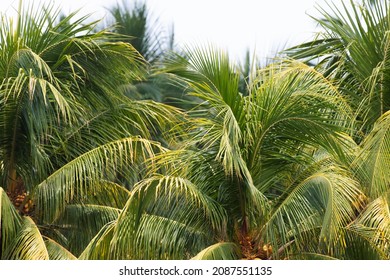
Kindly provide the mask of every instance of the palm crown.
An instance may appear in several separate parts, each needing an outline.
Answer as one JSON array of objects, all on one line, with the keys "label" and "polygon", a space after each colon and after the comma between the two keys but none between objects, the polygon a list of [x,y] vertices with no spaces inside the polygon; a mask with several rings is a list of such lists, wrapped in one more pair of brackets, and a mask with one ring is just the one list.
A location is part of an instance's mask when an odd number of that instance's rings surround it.
[{"label": "palm crown", "polygon": [[[126,88],[147,79],[150,74],[143,57],[120,35],[103,30],[96,32],[95,23],[85,24],[86,18],[76,19],[76,13],[63,18],[52,8],[38,10],[30,17],[20,6],[15,26],[4,17],[1,32],[0,73],[3,81],[0,90],[0,125],[3,132],[0,137],[0,176],[3,186],[0,190],[0,227],[1,259],[270,259],[274,258],[291,259],[389,259],[389,180],[390,118],[386,98],[386,40],[379,35],[387,32],[387,3],[364,1],[363,7],[335,11],[332,16],[324,10],[323,26],[328,29],[327,37],[289,50],[295,57],[306,61],[280,60],[262,69],[255,69],[244,86],[240,70],[223,51],[212,48],[189,48],[181,54],[169,54],[155,72],[165,78],[161,80],[184,88],[197,104],[182,110],[155,101],[134,99]],[[363,52],[375,55],[367,47],[368,42],[376,47],[377,65],[361,65]],[[315,67],[305,64],[316,57],[321,59]],[[359,25],[357,20],[361,15],[367,24]],[[342,22],[343,30],[336,28]],[[352,37],[353,43],[345,44]]]}]

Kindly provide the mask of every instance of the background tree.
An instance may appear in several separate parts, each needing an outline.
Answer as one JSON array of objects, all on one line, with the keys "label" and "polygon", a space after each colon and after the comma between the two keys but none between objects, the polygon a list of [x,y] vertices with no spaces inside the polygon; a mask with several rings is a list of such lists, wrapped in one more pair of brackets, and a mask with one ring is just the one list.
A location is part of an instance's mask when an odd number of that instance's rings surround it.
[{"label": "background tree", "polygon": [[159,20],[154,18],[151,12],[145,3],[138,1],[123,1],[108,9],[111,15],[109,19],[107,28],[111,29],[114,33],[127,36],[126,38],[119,38],[133,45],[146,60],[148,73],[143,79],[137,83],[123,85],[125,89],[126,94],[134,98],[145,99],[149,99],[168,104],[184,109],[189,109],[199,102],[197,100],[185,94],[183,87],[179,87],[171,83],[170,78],[162,70],[164,60],[170,57],[175,52],[177,53],[182,52],[176,44],[173,24],[169,29],[163,26]]}]

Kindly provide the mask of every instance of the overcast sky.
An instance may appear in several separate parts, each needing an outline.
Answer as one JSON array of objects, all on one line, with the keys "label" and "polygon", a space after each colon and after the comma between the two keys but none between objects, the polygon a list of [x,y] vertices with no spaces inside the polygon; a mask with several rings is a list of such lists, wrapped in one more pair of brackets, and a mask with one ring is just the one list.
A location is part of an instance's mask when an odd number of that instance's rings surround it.
[{"label": "overcast sky", "polygon": [[[176,40],[181,44],[198,44],[211,43],[221,48],[227,49],[233,57],[242,58],[247,48],[262,58],[269,56],[275,51],[294,44],[300,43],[312,37],[316,29],[315,22],[308,16],[316,14],[316,3],[323,6],[324,0],[192,0],[145,0],[154,17],[159,19],[162,24],[168,28],[174,22]],[[39,2],[53,2],[62,7],[65,13],[82,7],[82,13],[89,13],[94,12],[95,17],[103,17],[107,12],[104,7],[110,7],[115,4],[117,0],[71,0],[65,1],[51,0],[43,0]],[[19,0],[0,0],[0,8],[2,12],[11,13],[12,7],[17,7]]]}]

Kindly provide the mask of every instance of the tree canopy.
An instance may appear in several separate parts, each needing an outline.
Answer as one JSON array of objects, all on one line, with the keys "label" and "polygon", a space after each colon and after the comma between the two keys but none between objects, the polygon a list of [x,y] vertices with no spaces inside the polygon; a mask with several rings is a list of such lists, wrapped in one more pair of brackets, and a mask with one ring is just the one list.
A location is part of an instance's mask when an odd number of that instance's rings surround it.
[{"label": "tree canopy", "polygon": [[314,40],[284,51],[282,56],[263,68],[255,61],[244,67],[231,61],[227,53],[215,47],[190,46],[182,50],[173,48],[173,41],[165,48],[161,42],[165,40],[149,20],[147,6],[138,3],[129,9],[125,2],[110,9],[114,25],[102,28],[97,22],[73,13],[65,16],[54,6],[25,6],[20,2],[16,20],[3,15],[0,34],[0,259],[286,259],[390,259],[390,105],[388,88],[388,54],[389,10],[388,1],[361,1],[320,7],[321,18],[316,19],[323,29]]}]

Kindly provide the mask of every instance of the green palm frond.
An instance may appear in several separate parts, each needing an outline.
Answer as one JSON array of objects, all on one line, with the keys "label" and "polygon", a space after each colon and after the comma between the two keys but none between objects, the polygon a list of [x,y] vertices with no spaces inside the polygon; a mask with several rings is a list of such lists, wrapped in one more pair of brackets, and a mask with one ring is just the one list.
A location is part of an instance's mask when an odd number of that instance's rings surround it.
[{"label": "green palm frond", "polygon": [[[38,8],[32,4],[26,8],[20,4],[16,25],[5,14],[2,18],[0,49],[0,77],[1,81],[0,92],[1,105],[0,116],[0,127],[5,133],[0,136],[0,146],[5,172],[0,176],[4,186],[14,190],[15,186],[12,182],[21,177],[27,189],[41,181],[58,167],[51,157],[53,153],[52,147],[58,146],[54,139],[69,127],[80,127],[81,122],[97,112],[123,103],[124,95],[118,88],[121,83],[129,83],[142,77],[144,73],[144,61],[132,46],[124,43],[114,43],[109,40],[120,36],[103,31],[94,32],[95,22],[84,24],[86,17],[77,18],[75,13],[61,19],[58,11],[53,6]],[[142,126],[143,132],[147,131],[145,122]]]},{"label": "green palm frond", "polygon": [[49,259],[52,260],[76,260],[77,258],[65,248],[55,241],[51,239],[45,238],[45,244],[49,255]]},{"label": "green palm frond", "polygon": [[389,254],[388,249],[384,249],[377,244],[368,236],[363,232],[359,230],[349,229],[344,233],[346,246],[345,250],[343,257],[348,260],[389,260]]},{"label": "green palm frond", "polygon": [[373,199],[387,192],[388,192],[390,183],[390,137],[390,111],[388,111],[379,118],[371,131],[364,140],[361,145],[361,151],[353,164],[356,168],[357,176],[362,180],[364,189]]},{"label": "green palm frond", "polygon": [[11,244],[7,247],[4,253],[4,259],[13,260],[49,260],[49,254],[42,236],[39,230],[34,222],[30,217],[24,217],[23,220],[22,225],[17,235],[13,240]]},{"label": "green palm frond", "polygon": [[168,217],[155,214],[144,214],[141,219],[139,227],[135,235],[130,256],[134,259],[187,259],[204,246],[209,243],[211,238],[208,234],[210,227],[206,224],[200,224],[200,218],[197,218],[197,223],[194,223],[194,217],[189,214],[185,215],[188,217],[188,221],[178,219],[174,219],[176,215],[173,217]]},{"label": "green palm frond", "polygon": [[154,156],[155,151],[163,151],[164,149],[158,143],[137,137],[129,137],[102,145],[85,153],[66,164],[56,171],[45,180],[34,188],[34,195],[37,201],[37,210],[45,221],[52,221],[58,217],[65,208],[67,202],[69,202],[76,196],[88,196],[93,192],[95,183],[105,178],[105,176],[112,176],[122,166],[130,167],[137,160],[144,162]]},{"label": "green palm frond", "polygon": [[[269,241],[275,248],[279,248],[295,239],[294,246],[298,246],[299,250],[308,250],[312,242],[328,254],[335,255],[345,246],[344,239],[342,235],[342,229],[348,225],[355,217],[355,213],[360,207],[360,205],[354,205],[362,194],[360,190],[357,182],[352,179],[350,174],[344,170],[334,165],[330,162],[327,166],[322,166],[318,169],[314,169],[311,174],[305,173],[301,174],[306,178],[297,178],[297,182],[287,188],[278,200],[276,205],[272,208],[272,212],[264,226],[265,239]],[[301,243],[300,239],[305,240]]]},{"label": "green palm frond", "polygon": [[0,255],[1,259],[6,259],[4,252],[11,246],[11,244],[16,237],[18,232],[22,225],[22,218],[12,204],[3,188],[0,187],[0,233],[1,251]]},{"label": "green palm frond", "polygon": [[333,77],[339,80],[343,87],[343,93],[350,99],[352,107],[356,113],[357,123],[356,130],[360,133],[356,136],[358,140],[371,129],[374,122],[385,112],[389,109],[390,96],[388,90],[389,38],[388,34],[390,29],[388,12],[389,8],[388,1],[370,1],[366,0],[359,2],[351,1],[342,2],[340,5],[330,4],[323,8],[318,8],[322,18],[314,18],[324,30],[312,41],[286,51],[293,57],[308,60],[319,59],[317,68],[327,76]]},{"label": "green palm frond", "polygon": [[[180,133],[180,127],[175,125],[182,121],[184,116],[180,111],[170,106],[146,100],[137,101],[126,98],[114,107],[106,107],[99,110],[89,110],[86,108],[83,116],[79,118],[78,123],[63,128],[63,133],[52,139],[51,143],[53,147],[52,158],[60,165],[64,164],[87,151],[110,141],[135,135],[139,135],[145,139],[156,138],[160,140],[169,139],[174,143],[174,137],[169,137]],[[84,144],[81,147],[80,142]]]},{"label": "green palm frond", "polygon": [[[191,240],[197,235],[203,236],[202,238],[207,240],[207,229],[213,229],[218,235],[224,232],[227,218],[225,210],[213,199],[199,190],[196,185],[185,179],[178,177],[158,175],[140,182],[135,188],[127,204],[118,219],[118,223],[114,233],[114,248],[115,258],[135,258],[144,256],[153,257],[158,255],[163,258],[184,258],[185,250],[192,252]],[[153,242],[147,242],[144,236],[149,236]],[[162,246],[166,246],[166,250],[160,251],[160,240]],[[150,237],[152,233],[156,236],[161,236],[161,239]],[[190,240],[187,236],[193,236]]]},{"label": "green palm frond", "polygon": [[[279,134],[289,134],[290,139],[294,140],[293,135],[296,135],[298,140],[308,144],[317,143],[328,135],[336,135],[337,132],[347,131],[347,126],[352,115],[352,111],[349,106],[347,100],[342,97],[336,85],[331,81],[322,76],[320,73],[309,67],[299,63],[293,62],[287,62],[287,65],[278,65],[272,66],[259,74],[256,82],[257,84],[252,95],[248,96],[249,101],[248,106],[253,116],[250,120],[253,123],[247,128],[255,128],[255,131],[249,131],[248,135],[250,135],[260,143],[266,134],[275,131]],[[303,127],[311,126],[312,129],[295,129],[295,131],[291,131],[294,127],[294,122]],[[336,149],[337,145],[330,146],[334,141],[326,139],[321,145],[325,145],[329,140],[328,148]],[[254,143],[255,151],[259,150],[258,143]],[[304,132],[309,134],[306,139],[301,133]],[[321,138],[313,140],[315,134]],[[314,135],[310,135],[313,128]],[[257,136],[252,134],[257,132]]]},{"label": "green palm frond", "polygon": [[217,243],[210,246],[204,249],[200,252],[194,257],[193,256],[192,260],[237,260],[240,256],[239,249],[236,243],[222,242],[221,243]]},{"label": "green palm frond", "polygon": [[117,183],[109,181],[102,180],[94,183],[93,191],[89,195],[81,196],[75,196],[71,203],[79,205],[83,205],[88,204],[106,206],[119,209],[122,209],[125,205],[131,194],[131,192],[123,186]]},{"label": "green palm frond", "polygon": [[[390,199],[389,190],[386,193],[372,201],[367,205],[360,215],[347,229],[352,233],[351,235],[357,239],[357,242],[365,243],[370,245],[367,250],[361,250],[362,252],[370,250],[375,253],[372,258],[389,259],[390,257],[390,251],[388,246],[390,239]],[[361,253],[360,258],[368,258],[371,254],[362,253],[356,250],[355,255]]]}]

